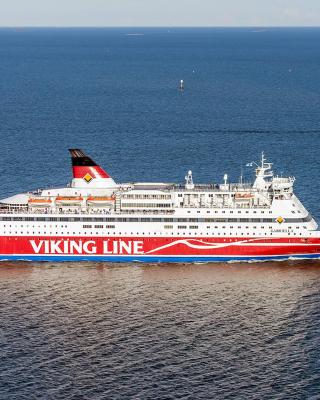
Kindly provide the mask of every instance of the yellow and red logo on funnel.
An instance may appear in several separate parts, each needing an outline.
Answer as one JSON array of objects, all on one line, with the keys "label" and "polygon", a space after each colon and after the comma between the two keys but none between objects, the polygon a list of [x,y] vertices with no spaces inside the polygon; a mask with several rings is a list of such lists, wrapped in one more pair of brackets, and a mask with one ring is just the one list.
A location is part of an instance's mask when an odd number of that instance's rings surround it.
[{"label": "yellow and red logo on funnel", "polygon": [[89,173],[86,173],[83,178],[87,183],[90,183],[93,178]]}]

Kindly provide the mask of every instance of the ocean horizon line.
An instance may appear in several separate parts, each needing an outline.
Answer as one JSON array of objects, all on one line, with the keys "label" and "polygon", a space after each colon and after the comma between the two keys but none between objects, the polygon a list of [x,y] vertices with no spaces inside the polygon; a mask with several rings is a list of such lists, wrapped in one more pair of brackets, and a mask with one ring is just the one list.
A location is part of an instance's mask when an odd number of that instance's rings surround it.
[{"label": "ocean horizon line", "polygon": [[207,25],[155,25],[151,26],[147,25],[116,25],[112,26],[94,25],[60,25],[62,26],[54,25],[0,25],[0,29],[120,29],[124,28],[129,29],[156,29],[160,28],[167,29],[232,29],[319,29],[320,26],[313,25],[213,25],[215,26]]}]

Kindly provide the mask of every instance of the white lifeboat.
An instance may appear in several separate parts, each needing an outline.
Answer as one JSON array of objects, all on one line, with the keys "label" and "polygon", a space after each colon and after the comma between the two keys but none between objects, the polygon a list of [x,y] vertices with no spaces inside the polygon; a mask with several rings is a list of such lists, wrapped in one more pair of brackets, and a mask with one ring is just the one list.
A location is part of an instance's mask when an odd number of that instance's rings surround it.
[{"label": "white lifeboat", "polygon": [[42,198],[29,198],[28,201],[29,206],[39,207],[47,207],[51,205],[52,201],[50,199]]},{"label": "white lifeboat", "polygon": [[90,205],[102,205],[100,206],[106,205],[110,205],[115,201],[115,197],[104,197],[90,196],[89,198],[88,196],[87,203]]},{"label": "white lifeboat", "polygon": [[57,198],[56,196],[55,202],[60,205],[78,205],[82,203],[83,199],[81,196],[58,196]]},{"label": "white lifeboat", "polygon": [[254,195],[251,193],[236,193],[235,196],[235,200],[239,200],[242,201],[240,200],[246,201],[250,200],[254,198]]}]

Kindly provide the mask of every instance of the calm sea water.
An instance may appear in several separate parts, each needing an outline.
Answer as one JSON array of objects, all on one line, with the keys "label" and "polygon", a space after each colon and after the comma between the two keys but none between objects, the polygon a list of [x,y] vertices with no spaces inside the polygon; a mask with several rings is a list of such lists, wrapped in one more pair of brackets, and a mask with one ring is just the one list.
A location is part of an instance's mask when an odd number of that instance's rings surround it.
[{"label": "calm sea water", "polygon": [[[1,197],[34,188],[65,183],[71,178],[67,147],[80,147],[100,162],[117,181],[183,181],[186,170],[192,169],[196,182],[221,182],[224,173],[238,181],[242,164],[245,179],[251,179],[251,172],[244,164],[258,158],[262,149],[273,162],[276,173],[297,177],[296,192],[316,218],[320,220],[319,196],[320,100],[320,29],[120,29],[0,29],[0,121]],[[1,264],[0,269],[0,399],[306,399],[320,399],[320,262],[289,262],[256,264],[175,265],[41,264]],[[185,81],[184,93],[177,89],[181,78]]]}]

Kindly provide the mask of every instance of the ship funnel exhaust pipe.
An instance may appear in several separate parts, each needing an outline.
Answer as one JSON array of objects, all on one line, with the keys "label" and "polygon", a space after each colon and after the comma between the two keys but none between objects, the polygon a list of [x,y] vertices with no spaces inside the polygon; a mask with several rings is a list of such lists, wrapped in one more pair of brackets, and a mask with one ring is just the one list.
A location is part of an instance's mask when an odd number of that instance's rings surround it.
[{"label": "ship funnel exhaust pipe", "polygon": [[101,167],[92,159],[88,156],[80,149],[69,149],[70,154],[72,163],[73,176],[72,187],[81,187],[89,185],[92,187],[97,185],[101,188],[104,184],[106,187],[117,186],[113,180],[107,172]]}]

